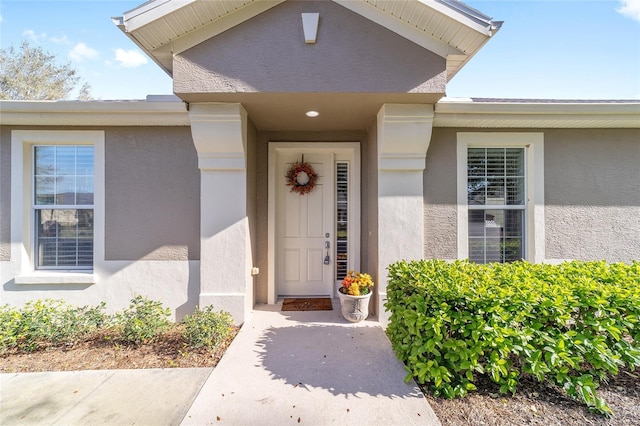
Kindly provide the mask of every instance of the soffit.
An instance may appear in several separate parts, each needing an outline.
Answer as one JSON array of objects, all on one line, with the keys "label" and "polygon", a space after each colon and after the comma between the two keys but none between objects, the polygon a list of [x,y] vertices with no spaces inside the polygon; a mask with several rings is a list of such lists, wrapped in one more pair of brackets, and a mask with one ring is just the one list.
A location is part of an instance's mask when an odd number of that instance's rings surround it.
[{"label": "soffit", "polygon": [[[447,79],[452,78],[477,51],[499,30],[501,23],[455,0],[333,0],[337,3],[393,31],[427,49],[447,59]],[[152,0],[118,18],[113,18],[115,24],[168,73],[172,74],[173,56],[257,15],[283,2],[283,0]]]}]

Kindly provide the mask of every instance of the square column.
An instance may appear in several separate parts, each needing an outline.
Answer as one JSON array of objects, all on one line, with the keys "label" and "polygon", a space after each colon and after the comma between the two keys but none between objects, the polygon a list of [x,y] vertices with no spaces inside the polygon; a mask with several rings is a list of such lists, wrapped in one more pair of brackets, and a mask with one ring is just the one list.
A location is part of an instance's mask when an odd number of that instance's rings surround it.
[{"label": "square column", "polygon": [[433,105],[413,104],[385,104],[377,115],[378,138],[377,142],[378,156],[378,242],[377,301],[379,322],[385,327],[388,322],[389,314],[384,308],[387,296],[387,267],[397,261],[422,259],[424,252],[424,191],[423,184],[426,154],[430,142],[434,115]]},{"label": "square column", "polygon": [[252,257],[247,212],[247,162],[246,158],[247,136],[247,115],[241,104],[203,103],[191,103],[189,111],[193,141],[197,151],[199,168],[201,172],[201,213],[200,224],[201,242],[199,307],[213,305],[215,309],[230,312],[236,324],[242,324],[247,318],[253,307],[253,280],[251,275]]}]

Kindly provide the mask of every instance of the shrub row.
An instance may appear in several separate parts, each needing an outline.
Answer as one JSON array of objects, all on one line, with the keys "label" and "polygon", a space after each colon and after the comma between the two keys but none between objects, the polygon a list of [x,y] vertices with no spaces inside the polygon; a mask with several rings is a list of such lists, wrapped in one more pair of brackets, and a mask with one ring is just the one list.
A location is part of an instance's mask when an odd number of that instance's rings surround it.
[{"label": "shrub row", "polygon": [[567,262],[559,265],[533,264],[525,262],[480,265],[462,261],[450,262],[429,260],[409,262],[401,261],[390,266],[386,308],[391,314],[387,332],[397,355],[405,364],[408,372],[407,381],[413,376],[418,383],[429,386],[436,395],[452,398],[476,389],[475,381],[478,374],[485,374],[498,384],[502,393],[515,393],[521,376],[528,375],[561,386],[570,396],[587,404],[591,410],[603,414],[612,414],[606,402],[597,396],[595,391],[599,383],[623,367],[633,370],[640,365],[640,262],[611,264],[603,262]]},{"label": "shrub row", "polygon": [[[131,302],[128,308],[111,316],[105,313],[105,303],[92,307],[74,307],[60,300],[39,300],[27,302],[24,307],[18,308],[7,305],[0,306],[0,353],[9,349],[33,351],[49,346],[70,346],[100,331],[104,331],[115,340],[123,344],[138,345],[156,340],[173,326],[169,320],[170,310],[162,306],[160,302],[150,300],[138,295]],[[233,320],[227,312],[217,312],[210,306],[202,310],[198,310],[183,319],[182,336],[191,348],[214,348],[231,336],[233,331]]]}]

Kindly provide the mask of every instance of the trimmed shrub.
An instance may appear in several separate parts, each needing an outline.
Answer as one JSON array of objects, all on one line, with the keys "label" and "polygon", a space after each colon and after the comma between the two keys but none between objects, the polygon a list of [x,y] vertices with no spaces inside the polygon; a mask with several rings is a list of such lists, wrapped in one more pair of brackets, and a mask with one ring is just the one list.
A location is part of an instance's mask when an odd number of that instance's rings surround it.
[{"label": "trimmed shrub", "polygon": [[640,262],[609,264],[602,262],[569,262],[558,265],[532,264],[525,262],[480,265],[462,261],[450,262],[430,260],[409,262],[401,261],[390,266],[386,308],[391,314],[387,331],[397,356],[405,363],[408,373],[407,380],[414,377],[418,383],[429,386],[435,394],[451,398],[464,395],[476,389],[474,382],[477,374],[484,374],[499,385],[501,393],[515,393],[521,375],[531,375],[562,387],[569,395],[587,404],[592,411],[611,415],[611,410],[595,391],[599,383],[623,367],[633,370],[640,365]]},{"label": "trimmed shrub", "polygon": [[213,309],[213,306],[208,306],[202,310],[198,309],[191,315],[186,316],[183,321],[184,325],[184,337],[190,347],[195,348],[204,348],[213,349],[230,337],[233,332],[233,321],[230,314],[222,311],[216,313]]},{"label": "trimmed shrub", "polygon": [[27,302],[23,308],[17,308],[6,305],[0,307],[0,350],[16,348],[28,351],[33,351],[47,345],[71,345],[104,325],[108,318],[104,312],[105,304],[103,303],[95,307],[74,307],[61,300],[46,299]]},{"label": "trimmed shrub", "polygon": [[159,336],[170,327],[169,319],[170,313],[170,309],[163,307],[162,302],[152,301],[140,296],[138,296],[131,300],[130,306],[122,312],[116,314],[117,327],[120,340],[125,343],[137,345],[155,340]]}]

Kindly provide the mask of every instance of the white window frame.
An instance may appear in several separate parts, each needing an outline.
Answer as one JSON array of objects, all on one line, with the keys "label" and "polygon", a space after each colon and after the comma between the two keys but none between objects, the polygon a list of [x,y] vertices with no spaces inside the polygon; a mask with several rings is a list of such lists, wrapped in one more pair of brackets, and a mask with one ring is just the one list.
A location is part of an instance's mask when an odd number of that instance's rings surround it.
[{"label": "white window frame", "polygon": [[[73,130],[12,130],[11,135],[11,245],[11,258],[16,267],[15,283],[43,285],[50,284],[92,284],[97,281],[94,273],[97,263],[104,258],[104,225],[105,171],[104,167],[105,151],[105,131]],[[33,148],[37,145],[94,145],[94,237],[93,270],[64,269],[35,269],[35,223],[32,206],[33,192]]]},{"label": "white window frame", "polygon": [[468,259],[468,213],[469,209],[467,194],[467,152],[469,147],[486,148],[525,148],[525,206],[523,258],[531,263],[539,263],[545,261],[544,184],[544,133],[538,132],[457,132],[457,242],[459,259]]}]

